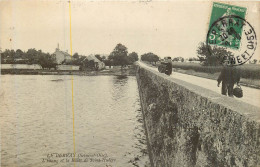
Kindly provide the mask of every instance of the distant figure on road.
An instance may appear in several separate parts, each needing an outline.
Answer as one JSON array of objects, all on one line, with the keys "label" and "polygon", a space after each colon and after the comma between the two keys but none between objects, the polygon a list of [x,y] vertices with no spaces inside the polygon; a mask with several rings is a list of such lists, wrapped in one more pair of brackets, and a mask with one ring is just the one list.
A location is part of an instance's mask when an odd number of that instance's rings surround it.
[{"label": "distant figure on road", "polygon": [[172,73],[172,67],[173,69],[171,57],[164,58],[164,61],[161,62],[161,65],[159,65],[158,70],[159,72],[164,73],[167,75],[171,75]]},{"label": "distant figure on road", "polygon": [[168,57],[167,61],[165,74],[167,75],[171,75],[172,73],[172,67],[173,69],[171,57]]},{"label": "distant figure on road", "polygon": [[223,63],[223,67],[224,66],[217,80],[218,84],[217,83],[218,88],[220,84],[222,81],[222,85],[221,94],[223,95],[227,95],[227,92],[229,97],[233,97],[233,91],[234,85],[236,82],[239,87],[240,75],[238,71],[235,66],[230,65],[228,64],[229,60],[227,59],[225,59]]}]

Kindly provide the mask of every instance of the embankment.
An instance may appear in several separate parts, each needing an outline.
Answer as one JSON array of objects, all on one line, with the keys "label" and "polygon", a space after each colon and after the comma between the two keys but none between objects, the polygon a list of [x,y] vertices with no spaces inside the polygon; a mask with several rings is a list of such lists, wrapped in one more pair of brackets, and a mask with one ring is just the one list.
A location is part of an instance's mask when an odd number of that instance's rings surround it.
[{"label": "embankment", "polygon": [[119,66],[114,66],[114,68],[109,69],[105,69],[97,71],[91,70],[84,71],[66,70],[44,70],[22,69],[1,69],[1,74],[4,75],[79,75],[88,76],[107,75],[118,75],[135,76],[135,72],[136,68],[135,65],[133,65],[128,68],[121,69],[121,67]]},{"label": "embankment", "polygon": [[141,67],[137,67],[137,78],[146,132],[150,159],[152,167],[224,167],[228,166],[253,167],[260,165],[259,159],[260,151],[259,141],[260,129],[260,119],[259,108],[250,105],[236,100],[232,98],[226,97],[211,91],[195,85],[169,77],[163,74]]}]

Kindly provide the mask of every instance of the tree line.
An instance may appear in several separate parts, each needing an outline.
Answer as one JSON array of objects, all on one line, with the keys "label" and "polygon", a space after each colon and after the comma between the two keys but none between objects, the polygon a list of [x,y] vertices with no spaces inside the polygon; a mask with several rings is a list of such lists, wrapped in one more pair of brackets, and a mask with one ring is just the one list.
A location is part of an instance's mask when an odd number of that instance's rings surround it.
[{"label": "tree line", "polygon": [[[197,50],[197,56],[202,65],[207,66],[217,66],[221,65],[224,59],[226,58],[230,58],[234,57],[233,53],[227,50],[228,49],[223,47],[211,46],[207,45],[203,42],[201,42],[198,47]],[[252,64],[256,64],[257,63],[257,59],[253,59],[251,62]]]},{"label": "tree line", "polygon": [[[55,68],[57,64],[55,60],[55,55],[49,53],[45,53],[40,50],[32,49],[25,51],[20,50],[22,49],[12,50],[7,49],[1,53],[1,64],[38,64],[45,68]],[[119,66],[124,67],[124,66],[133,64],[136,61],[138,61],[138,54],[135,52],[128,53],[128,50],[126,46],[120,43],[116,45],[116,46],[109,55],[108,57],[97,54],[95,56],[97,59],[104,62],[106,66]],[[232,56],[231,52],[227,51],[227,49],[220,47],[212,47],[210,54],[208,47],[205,43],[200,43],[197,49],[197,57],[189,58],[188,61],[200,61],[203,65],[208,66],[208,65],[212,66],[216,66],[221,64],[221,59],[225,56]],[[74,53],[73,58],[69,61],[64,61],[63,64],[78,65],[82,67],[86,67],[86,68],[94,66],[94,62],[88,60],[85,55],[79,55],[78,53]],[[146,61],[151,63],[155,63],[160,60],[159,56],[153,53],[149,52],[141,55],[141,60]],[[184,62],[184,58],[179,56],[172,59],[173,61]]]},{"label": "tree line", "polygon": [[[40,50],[37,50],[33,48],[34,49],[29,49],[26,51],[22,51],[21,49],[13,50],[6,49],[5,51],[1,53],[1,63],[4,64],[27,64],[31,65],[32,64],[37,64],[41,65],[43,69],[52,69],[50,68],[56,69],[57,64],[56,61],[55,54],[45,53]],[[91,68],[95,67],[94,62],[88,61],[84,55],[80,55],[76,52],[72,57],[70,61],[64,61],[60,64],[69,65],[76,65],[80,66],[80,68],[84,67],[87,68],[87,67]]]},{"label": "tree line", "polygon": [[1,63],[4,64],[38,64],[42,66],[44,68],[55,68],[57,64],[55,62],[55,58],[52,54],[48,53],[45,53],[40,50],[33,49],[29,49],[25,52],[24,53],[21,49],[13,50],[6,49],[5,51],[1,53]]},{"label": "tree line", "polygon": [[[33,48],[34,49],[29,49],[26,51],[22,51],[21,49],[17,49],[16,51],[12,49],[12,50],[7,49],[1,53],[1,63],[4,64],[38,64],[42,66],[42,68],[56,68],[57,62],[56,64],[56,59],[54,54],[46,53],[42,52],[42,50],[37,50]],[[119,43],[110,54],[108,57],[97,54],[95,56],[98,60],[102,61],[108,66],[115,66],[119,65],[123,67],[124,66],[133,64],[136,61],[138,61],[138,53],[134,52],[128,54],[127,47]],[[74,53],[71,60],[69,61],[63,61],[62,64],[69,65],[77,65],[84,68],[92,68],[96,65],[94,61],[89,61],[85,55],[81,55],[77,53]]]}]

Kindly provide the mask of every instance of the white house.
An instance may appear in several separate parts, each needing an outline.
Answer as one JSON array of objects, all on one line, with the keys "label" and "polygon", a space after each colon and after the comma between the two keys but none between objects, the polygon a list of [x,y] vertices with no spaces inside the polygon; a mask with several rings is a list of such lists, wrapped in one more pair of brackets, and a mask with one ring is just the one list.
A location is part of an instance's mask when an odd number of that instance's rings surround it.
[{"label": "white house", "polygon": [[92,54],[88,56],[87,57],[88,61],[89,61],[93,60],[95,64],[96,67],[100,70],[100,69],[104,69],[105,67],[105,66],[104,62],[101,61],[95,57],[96,56]]},{"label": "white house", "polygon": [[79,66],[69,65],[57,65],[56,68],[57,66],[57,70],[63,70],[66,71],[64,70],[69,71],[78,71],[79,70]]},{"label": "white house", "polygon": [[57,47],[55,52],[53,54],[55,55],[56,63],[58,64],[62,64],[62,62],[66,61],[67,62],[72,60],[73,59],[71,55],[69,53],[62,51],[59,49],[59,44],[58,47]]}]

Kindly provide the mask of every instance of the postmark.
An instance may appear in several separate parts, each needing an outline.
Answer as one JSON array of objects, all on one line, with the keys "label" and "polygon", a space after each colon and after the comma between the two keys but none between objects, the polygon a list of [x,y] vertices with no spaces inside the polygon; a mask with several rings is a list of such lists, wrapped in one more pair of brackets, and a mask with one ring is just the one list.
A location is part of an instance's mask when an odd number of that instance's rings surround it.
[{"label": "postmark", "polygon": [[[225,56],[229,58],[231,64],[235,66],[237,65],[241,65],[247,62],[254,54],[256,49],[257,43],[257,39],[255,31],[252,25],[247,21],[241,17],[236,15],[229,15],[220,18],[213,22],[208,31],[207,36],[206,43],[211,56],[216,56],[220,62]],[[224,48],[228,51],[229,55],[214,55],[212,51],[212,47],[220,47]]]}]

